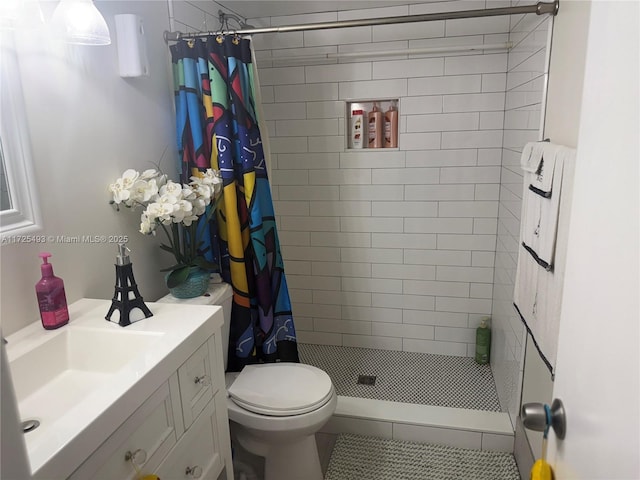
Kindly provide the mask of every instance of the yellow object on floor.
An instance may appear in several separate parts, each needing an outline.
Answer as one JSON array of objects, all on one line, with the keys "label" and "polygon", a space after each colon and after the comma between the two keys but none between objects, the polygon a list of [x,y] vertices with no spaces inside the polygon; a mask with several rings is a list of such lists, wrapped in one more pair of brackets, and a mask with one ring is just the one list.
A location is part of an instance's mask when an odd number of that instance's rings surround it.
[{"label": "yellow object on floor", "polygon": [[549,407],[545,403],[546,427],[543,434],[542,449],[542,458],[536,461],[533,466],[530,473],[530,480],[554,480],[554,476],[553,471],[550,465],[546,460],[547,452],[547,439],[549,430],[551,423],[551,413]]},{"label": "yellow object on floor", "polygon": [[[133,455],[130,455],[128,459],[131,463],[136,473],[136,476],[137,480],[162,480],[157,475],[153,474],[143,474],[138,466],[134,460],[134,456],[139,451],[135,451]],[[146,460],[146,453],[145,455],[145,462]]]},{"label": "yellow object on floor", "polygon": [[534,464],[531,470],[530,480],[553,480],[554,478],[553,472],[551,466],[543,459],[538,459]]}]

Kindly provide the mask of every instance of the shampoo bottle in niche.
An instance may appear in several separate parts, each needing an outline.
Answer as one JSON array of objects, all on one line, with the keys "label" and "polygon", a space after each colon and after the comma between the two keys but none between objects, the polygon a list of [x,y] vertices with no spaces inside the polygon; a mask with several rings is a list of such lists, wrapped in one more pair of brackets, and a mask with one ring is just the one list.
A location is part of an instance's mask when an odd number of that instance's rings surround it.
[{"label": "shampoo bottle in niche", "polygon": [[476,330],[476,348],[475,361],[479,364],[489,364],[491,341],[491,331],[488,324],[490,317],[482,317],[480,325]]},{"label": "shampoo bottle in niche", "polygon": [[358,149],[363,149],[365,132],[364,127],[364,110],[353,110],[351,118],[351,148]]},{"label": "shampoo bottle in niche", "polygon": [[35,287],[38,301],[42,324],[45,329],[55,329],[67,324],[69,320],[69,316],[63,280],[53,275],[53,269],[52,265],[48,263],[48,259],[52,254],[43,252],[39,254],[43,261],[41,267],[42,277]]},{"label": "shampoo bottle in niche", "polygon": [[377,102],[374,102],[372,110],[368,115],[368,116],[369,148],[383,148],[383,114],[378,107]]},{"label": "shampoo bottle in niche", "polygon": [[395,101],[392,101],[388,109],[385,113],[384,140],[384,148],[394,148],[398,147],[398,112]]}]

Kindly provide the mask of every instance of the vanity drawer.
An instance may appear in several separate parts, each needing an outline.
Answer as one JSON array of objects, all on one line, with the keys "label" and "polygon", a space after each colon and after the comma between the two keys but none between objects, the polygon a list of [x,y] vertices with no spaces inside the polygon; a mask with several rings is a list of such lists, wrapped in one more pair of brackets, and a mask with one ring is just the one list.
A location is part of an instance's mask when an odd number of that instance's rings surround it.
[{"label": "vanity drawer", "polygon": [[[145,472],[151,471],[157,467],[162,460],[176,443],[181,431],[176,432],[175,409],[180,409],[172,395],[167,381],[139,407],[72,475],[69,480],[115,480],[128,480],[136,478],[136,472],[131,462],[126,459],[128,452],[138,452],[136,456],[138,466]],[[177,383],[174,375],[172,383]]]},{"label": "vanity drawer", "polygon": [[178,376],[184,424],[184,428],[188,429],[192,422],[203,410],[209,401],[213,398],[217,383],[212,370],[211,357],[215,358],[215,346],[214,337],[210,337],[209,341],[200,346],[178,370]]},{"label": "vanity drawer", "polygon": [[223,469],[223,460],[220,450],[215,405],[215,401],[211,401],[194,421],[192,427],[189,429],[155,472],[161,480],[193,479],[198,478],[202,480],[216,480]]}]

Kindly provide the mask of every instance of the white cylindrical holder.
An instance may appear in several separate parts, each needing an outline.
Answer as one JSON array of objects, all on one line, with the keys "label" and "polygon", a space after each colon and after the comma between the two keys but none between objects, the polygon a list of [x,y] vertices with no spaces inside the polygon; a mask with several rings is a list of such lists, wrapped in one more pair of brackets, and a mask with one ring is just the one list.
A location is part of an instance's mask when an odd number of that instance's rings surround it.
[{"label": "white cylindrical holder", "polygon": [[149,66],[146,48],[145,36],[142,19],[140,16],[133,14],[120,14],[114,16],[116,24],[116,31],[119,71],[120,77],[137,77],[149,75]]}]

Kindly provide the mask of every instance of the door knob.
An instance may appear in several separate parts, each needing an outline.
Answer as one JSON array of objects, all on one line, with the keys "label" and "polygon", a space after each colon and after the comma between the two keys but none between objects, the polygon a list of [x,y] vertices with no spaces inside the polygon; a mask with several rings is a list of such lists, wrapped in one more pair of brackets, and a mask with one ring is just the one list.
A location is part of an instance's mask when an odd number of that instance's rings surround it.
[{"label": "door knob", "polygon": [[537,431],[545,431],[548,427],[552,427],[558,439],[564,439],[566,432],[566,417],[564,407],[561,400],[555,398],[550,406],[540,403],[527,403],[522,406],[521,416],[524,426],[529,429]]}]

